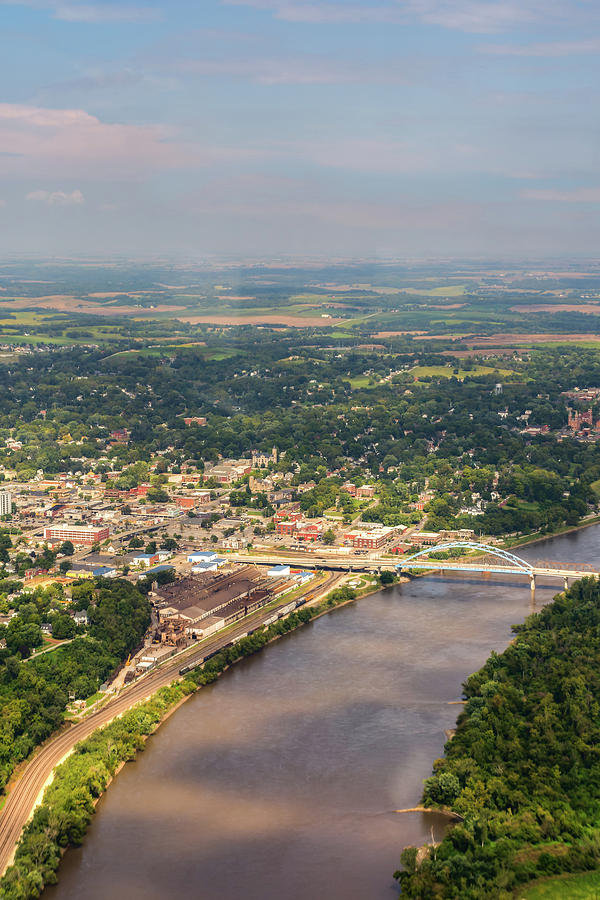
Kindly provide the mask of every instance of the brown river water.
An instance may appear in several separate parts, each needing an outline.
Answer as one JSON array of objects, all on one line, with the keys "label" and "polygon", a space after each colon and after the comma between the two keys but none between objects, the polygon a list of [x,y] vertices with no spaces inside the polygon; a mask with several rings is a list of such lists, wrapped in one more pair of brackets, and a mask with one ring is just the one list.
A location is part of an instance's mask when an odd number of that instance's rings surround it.
[{"label": "brown river water", "polygon": [[[152,737],[136,762],[127,765],[101,800],[84,845],[67,853],[59,873],[59,884],[44,893],[45,900],[333,900],[394,900],[398,893],[392,877],[404,845],[423,843],[443,833],[444,823],[437,814],[395,814],[395,809],[415,806],[434,759],[442,755],[446,729],[451,729],[461,708],[448,702],[460,698],[463,679],[483,664],[492,650],[503,651],[511,638],[511,623],[523,621],[533,607],[526,579],[441,578],[429,576],[378,593],[326,615],[234,667],[217,682],[191,698]],[[600,563],[600,527],[593,527],[526,548],[521,554],[525,558]],[[538,585],[534,607],[540,609],[563,585],[556,582]]]}]

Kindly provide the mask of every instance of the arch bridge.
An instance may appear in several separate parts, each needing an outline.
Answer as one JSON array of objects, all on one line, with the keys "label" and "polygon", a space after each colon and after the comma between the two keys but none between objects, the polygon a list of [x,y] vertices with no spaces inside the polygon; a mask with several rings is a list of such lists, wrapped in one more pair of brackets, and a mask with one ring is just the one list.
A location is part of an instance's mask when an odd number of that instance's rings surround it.
[{"label": "arch bridge", "polygon": [[[472,541],[451,541],[425,548],[405,558],[395,566],[397,573],[408,570],[428,570],[482,573],[527,576],[534,591],[536,576],[563,578],[565,590],[568,586],[568,578],[574,579],[592,575],[598,577],[600,573],[597,567],[581,564],[570,566],[556,562],[530,562],[505,549]],[[453,550],[477,551],[480,557],[466,556],[443,559],[430,558],[430,554]]]}]

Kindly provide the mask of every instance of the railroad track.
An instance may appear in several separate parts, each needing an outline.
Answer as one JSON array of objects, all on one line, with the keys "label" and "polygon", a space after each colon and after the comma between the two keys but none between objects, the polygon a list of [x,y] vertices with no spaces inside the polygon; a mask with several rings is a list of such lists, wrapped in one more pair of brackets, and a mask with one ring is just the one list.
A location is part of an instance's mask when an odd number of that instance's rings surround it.
[{"label": "railroad track", "polygon": [[[0,813],[0,875],[10,865],[23,828],[31,816],[37,800],[54,769],[72,750],[76,744],[107,724],[179,677],[180,667],[199,665],[208,654],[217,652],[236,638],[260,626],[278,609],[285,607],[290,601],[282,598],[282,602],[266,611],[259,610],[239,621],[223,635],[210,638],[199,647],[178,655],[139,680],[126,687],[115,697],[94,713],[51,738],[40,748],[26,765],[8,793],[5,805]],[[318,596],[329,591],[339,579],[340,575],[332,574],[315,590]],[[316,589],[307,585],[307,589],[298,599]]]}]

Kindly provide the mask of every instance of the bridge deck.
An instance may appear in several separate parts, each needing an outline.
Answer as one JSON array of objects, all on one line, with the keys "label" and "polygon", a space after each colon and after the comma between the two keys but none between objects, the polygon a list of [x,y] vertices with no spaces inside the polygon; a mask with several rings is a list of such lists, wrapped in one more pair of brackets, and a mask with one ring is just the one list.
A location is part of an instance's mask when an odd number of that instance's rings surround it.
[{"label": "bridge deck", "polygon": [[567,568],[558,563],[542,565],[528,564],[523,562],[522,566],[486,562],[474,559],[470,561],[453,559],[443,560],[425,558],[398,560],[387,557],[350,556],[338,557],[333,555],[303,554],[297,556],[269,555],[246,553],[234,553],[229,558],[237,561],[262,565],[284,564],[296,567],[317,568],[351,572],[374,572],[385,569],[402,571],[421,570],[482,574],[494,574],[510,576],[563,578],[575,579],[588,576],[600,577],[600,570],[582,563],[580,568]]},{"label": "bridge deck", "polygon": [[487,565],[483,564],[438,560],[425,561],[427,560],[396,564],[396,568],[409,570],[414,569],[437,570],[482,573],[488,573],[544,577],[558,577],[579,578],[587,576],[599,576],[600,572],[591,568],[579,569],[571,569],[559,567],[550,568],[533,566],[529,568],[520,568],[509,566],[502,566],[493,564]]}]

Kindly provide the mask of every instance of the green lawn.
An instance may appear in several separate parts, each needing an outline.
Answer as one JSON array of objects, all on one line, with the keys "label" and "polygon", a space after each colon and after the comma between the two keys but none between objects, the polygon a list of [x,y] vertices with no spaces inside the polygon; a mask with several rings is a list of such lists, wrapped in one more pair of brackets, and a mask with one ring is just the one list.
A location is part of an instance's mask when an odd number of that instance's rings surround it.
[{"label": "green lawn", "polygon": [[375,387],[379,384],[380,379],[379,376],[371,376],[361,375],[345,379],[343,379],[349,381],[353,389],[361,389]]},{"label": "green lawn", "polygon": [[518,891],[515,896],[517,900],[600,900],[600,872],[595,872],[556,878],[540,882],[526,889]]},{"label": "green lawn", "polygon": [[201,353],[205,360],[218,361],[231,358],[237,355],[239,351],[232,349],[221,349],[204,347],[200,343],[196,344],[188,343],[182,344],[161,344],[159,347],[153,346],[136,349],[123,350],[112,354],[105,358],[115,360],[122,359],[126,359],[132,356],[152,357],[161,358],[165,356],[179,354],[182,350],[195,349]]},{"label": "green lawn", "polygon": [[417,379],[429,376],[434,377],[455,377],[461,380],[470,375],[474,376],[494,374],[500,377],[506,377],[514,374],[511,370],[493,368],[488,366],[477,365],[470,369],[459,369],[458,374],[454,373],[454,367],[450,365],[448,366],[415,366],[409,372]]}]

